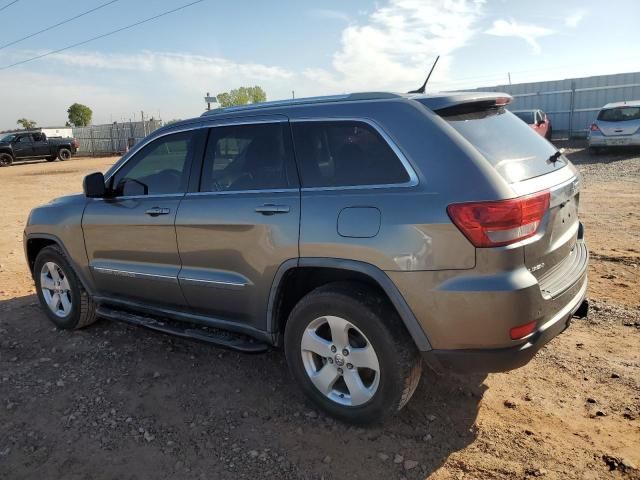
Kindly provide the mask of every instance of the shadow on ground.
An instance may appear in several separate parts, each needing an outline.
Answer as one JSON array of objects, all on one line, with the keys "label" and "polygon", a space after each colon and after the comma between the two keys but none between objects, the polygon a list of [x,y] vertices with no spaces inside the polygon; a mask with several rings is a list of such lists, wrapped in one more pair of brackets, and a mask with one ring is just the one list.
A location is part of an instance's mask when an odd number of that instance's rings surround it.
[{"label": "shadow on ground", "polygon": [[247,355],[102,320],[84,331],[57,331],[39,309],[35,295],[0,302],[0,361],[2,400],[0,419],[3,431],[0,441],[0,477],[7,478],[252,478],[425,478],[441,466],[450,454],[464,448],[475,440],[474,422],[484,389],[482,377],[444,378],[426,371],[413,399],[398,416],[376,426],[360,428],[339,423],[315,410],[291,380],[282,352],[274,351],[259,355]]}]

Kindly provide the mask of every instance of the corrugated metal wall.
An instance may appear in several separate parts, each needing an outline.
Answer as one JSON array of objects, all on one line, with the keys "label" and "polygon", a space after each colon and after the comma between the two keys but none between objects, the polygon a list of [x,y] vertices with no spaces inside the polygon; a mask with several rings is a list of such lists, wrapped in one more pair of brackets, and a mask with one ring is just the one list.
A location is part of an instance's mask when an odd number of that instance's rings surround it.
[{"label": "corrugated metal wall", "polygon": [[483,87],[474,90],[481,91],[499,91],[511,94],[514,98],[510,110],[531,109],[540,109],[546,112],[549,116],[553,125],[554,135],[559,134],[578,137],[585,136],[591,124],[595,119],[600,108],[608,103],[621,101],[640,100],[640,72],[617,74],[550,81]]},{"label": "corrugated metal wall", "polygon": [[151,120],[144,121],[98,125],[86,127],[73,127],[73,137],[80,142],[79,155],[97,155],[120,154],[155,130],[162,126],[162,120]]}]

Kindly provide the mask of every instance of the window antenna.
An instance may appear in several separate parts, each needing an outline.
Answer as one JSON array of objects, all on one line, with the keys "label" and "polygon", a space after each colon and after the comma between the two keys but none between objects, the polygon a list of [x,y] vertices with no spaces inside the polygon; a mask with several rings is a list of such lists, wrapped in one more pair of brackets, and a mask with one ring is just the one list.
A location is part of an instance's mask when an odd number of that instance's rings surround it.
[{"label": "window antenna", "polygon": [[421,87],[416,90],[410,91],[407,93],[414,94],[423,94],[425,93],[425,89],[431,75],[440,57],[438,54],[424,82]]}]

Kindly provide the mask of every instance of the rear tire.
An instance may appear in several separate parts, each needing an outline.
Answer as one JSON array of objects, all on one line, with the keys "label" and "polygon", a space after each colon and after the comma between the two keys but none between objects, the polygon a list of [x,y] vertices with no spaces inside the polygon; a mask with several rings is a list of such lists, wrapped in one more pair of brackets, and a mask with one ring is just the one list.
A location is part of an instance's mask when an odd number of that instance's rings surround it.
[{"label": "rear tire", "polygon": [[422,372],[422,360],[415,345],[395,311],[382,296],[360,284],[342,282],[321,286],[305,296],[293,309],[286,324],[284,343],[286,357],[291,372],[307,396],[323,410],[343,421],[353,423],[372,423],[399,411],[409,400],[417,387]]},{"label": "rear tire", "polygon": [[43,309],[51,321],[60,329],[77,329],[85,327],[96,321],[96,307],[94,302],[82,285],[62,250],[56,246],[49,246],[42,249],[38,254],[35,261],[33,272],[38,298]]},{"label": "rear tire", "polygon": [[603,148],[601,147],[589,147],[589,153],[592,155],[599,155],[603,153]]},{"label": "rear tire", "polygon": [[71,159],[72,154],[70,150],[66,148],[60,148],[58,152],[57,158],[61,161],[65,161]]},{"label": "rear tire", "polygon": [[6,167],[11,166],[13,162],[13,158],[10,154],[6,153],[2,153],[1,155],[0,153],[0,167]]}]

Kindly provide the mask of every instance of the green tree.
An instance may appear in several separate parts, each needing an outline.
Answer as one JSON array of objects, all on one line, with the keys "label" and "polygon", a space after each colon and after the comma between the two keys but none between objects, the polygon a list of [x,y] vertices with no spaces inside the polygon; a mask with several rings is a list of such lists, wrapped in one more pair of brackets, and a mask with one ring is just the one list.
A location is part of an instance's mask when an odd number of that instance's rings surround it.
[{"label": "green tree", "polygon": [[91,124],[92,116],[92,110],[88,106],[77,103],[72,104],[67,111],[68,115],[69,122],[74,126],[78,127],[82,127],[87,126]]},{"label": "green tree", "polygon": [[243,105],[250,103],[264,102],[267,98],[265,91],[260,86],[255,86],[253,87],[242,87],[218,94],[216,98],[221,107],[226,107],[230,106]]},{"label": "green tree", "polygon": [[24,118],[20,118],[22,119],[18,119],[16,123],[21,126],[22,126],[23,129],[31,129],[36,127],[37,123],[34,121]]}]

